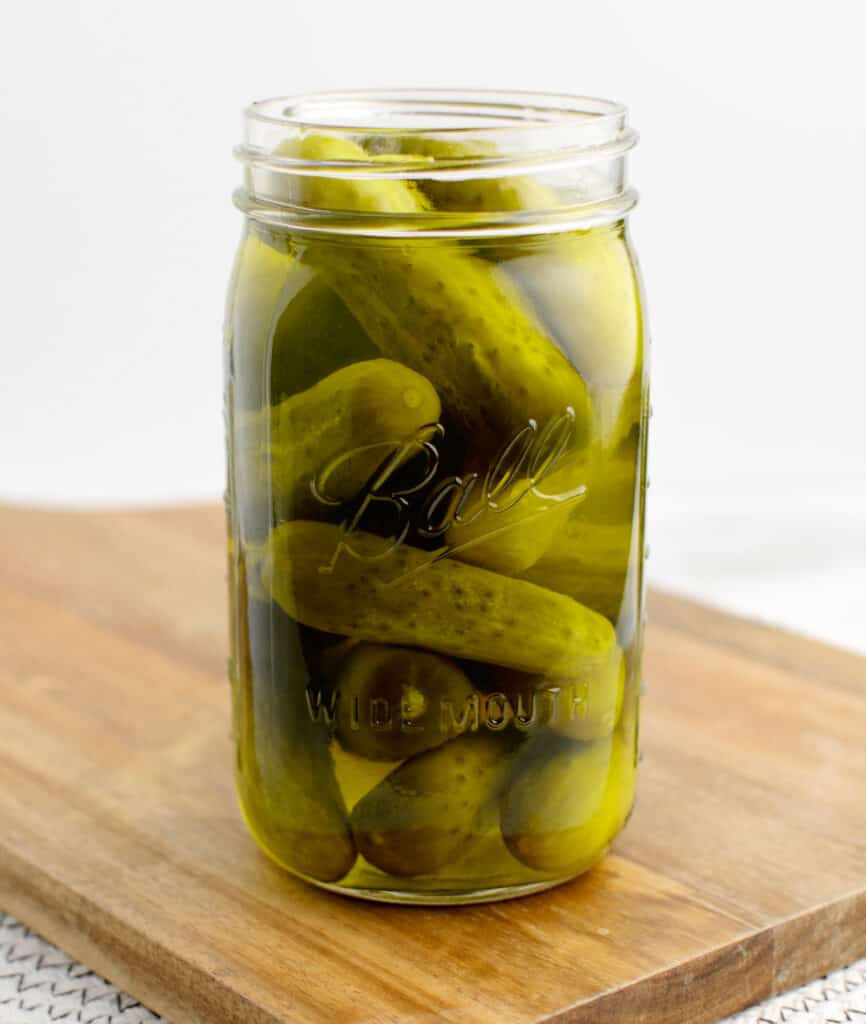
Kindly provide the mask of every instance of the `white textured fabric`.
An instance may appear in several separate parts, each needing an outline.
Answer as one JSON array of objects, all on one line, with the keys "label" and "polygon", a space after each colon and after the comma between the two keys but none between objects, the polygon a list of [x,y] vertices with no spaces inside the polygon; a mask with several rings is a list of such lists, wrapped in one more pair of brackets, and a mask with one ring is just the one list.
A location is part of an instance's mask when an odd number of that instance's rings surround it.
[{"label": "white textured fabric", "polygon": [[129,996],[125,995],[82,965],[46,942],[13,918],[0,912],[0,1023],[5,1024],[99,1024],[149,1024],[162,1020]]},{"label": "white textured fabric", "polygon": [[758,1007],[745,1011],[730,1018],[721,1024],[866,1024],[866,958],[845,969],[834,972],[799,989],[777,997]]},{"label": "white textured fabric", "polygon": [[[0,913],[0,1024],[55,1024],[60,1021],[77,1024],[149,1024],[160,1021],[166,1022],[48,943],[10,916]],[[832,975],[736,1015],[721,1024],[866,1024],[866,959]]]}]

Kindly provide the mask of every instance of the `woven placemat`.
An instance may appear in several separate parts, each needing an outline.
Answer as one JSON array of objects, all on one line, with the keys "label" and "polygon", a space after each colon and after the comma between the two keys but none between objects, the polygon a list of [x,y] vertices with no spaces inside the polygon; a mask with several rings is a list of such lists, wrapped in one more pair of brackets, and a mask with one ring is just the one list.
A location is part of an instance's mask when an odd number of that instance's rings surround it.
[{"label": "woven placemat", "polygon": [[0,1023],[5,1024],[55,1024],[62,1021],[68,1024],[148,1024],[162,1020],[140,1004],[37,935],[24,925],[10,916],[0,912]]},{"label": "woven placemat", "polygon": [[[150,1024],[165,1021],[61,951],[45,941],[13,917],[0,912],[0,1024],[55,1024],[62,1021],[72,1024]],[[817,981],[729,1018],[720,1024],[866,1024],[866,960],[861,960],[848,968],[834,972]]]}]

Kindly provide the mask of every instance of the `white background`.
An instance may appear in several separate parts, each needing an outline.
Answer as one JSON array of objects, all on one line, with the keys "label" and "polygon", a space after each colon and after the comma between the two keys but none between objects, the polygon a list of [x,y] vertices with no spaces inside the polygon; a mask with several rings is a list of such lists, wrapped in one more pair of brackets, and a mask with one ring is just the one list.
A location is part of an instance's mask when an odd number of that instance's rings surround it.
[{"label": "white background", "polygon": [[866,650],[866,519],[864,266],[866,147],[863,34],[856,0],[700,3],[670,0],[562,1],[438,0],[434,3],[247,0],[243,3],[30,1],[5,10],[0,52],[2,355],[0,385],[1,499],[45,503],[148,502],[216,497],[222,486],[220,331],[224,290],[241,219],[229,200],[240,171],[230,156],[246,101],[280,93],[360,86],[445,85],[542,89],[596,94],[626,101],[643,138],[630,169],[643,198],[632,222],[644,269],[653,337],[654,407],[651,465],[652,579]]}]

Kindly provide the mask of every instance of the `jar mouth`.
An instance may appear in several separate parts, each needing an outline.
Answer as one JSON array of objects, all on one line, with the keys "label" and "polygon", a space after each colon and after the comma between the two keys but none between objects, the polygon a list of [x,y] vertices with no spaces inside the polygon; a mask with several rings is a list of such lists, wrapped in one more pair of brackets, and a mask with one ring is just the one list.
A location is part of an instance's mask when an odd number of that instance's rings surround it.
[{"label": "jar mouth", "polygon": [[[475,230],[524,230],[534,214],[554,225],[569,209],[572,222],[589,215],[609,220],[634,205],[635,195],[624,187],[625,156],[637,142],[637,134],[628,124],[624,105],[595,97],[537,92],[442,89],[370,90],[365,89],[270,98],[256,102],[245,109],[243,142],[234,153],[245,165],[246,190],[235,195],[242,210],[268,220],[266,206],[280,214],[269,218],[320,230],[339,228],[325,216],[344,212],[331,207],[305,210],[296,197],[311,194],[297,183],[307,179],[405,180],[413,184],[440,183],[440,191],[450,183],[532,181],[552,188],[532,190],[530,207],[476,210],[444,209],[409,218],[411,230],[452,231],[435,222],[456,212],[469,213]],[[378,218],[362,217],[364,232],[394,229],[394,217],[381,213]],[[304,140],[322,136],[336,143],[326,157],[319,150],[311,157]]]},{"label": "jar mouth", "polygon": [[[257,160],[292,168],[295,173],[321,173],[323,169],[354,174],[361,170],[373,177],[428,177],[431,173],[446,179],[449,171],[462,178],[475,167],[483,172],[495,166],[500,174],[519,173],[527,167],[593,162],[624,153],[636,144],[638,134],[627,125],[627,110],[622,104],[600,98],[537,92],[444,89],[388,90],[369,89],[279,97],[254,102],[245,109],[245,138],[235,154],[244,161]],[[332,161],[311,160],[275,155],[276,148],[287,139],[318,133],[364,143],[370,158]],[[384,153],[396,155],[390,142],[421,137],[453,144],[451,153],[427,154],[423,165],[412,159],[383,163],[375,158]]]},{"label": "jar mouth", "polygon": [[568,119],[606,118],[619,117],[627,112],[622,104],[600,98],[528,91],[516,91],[437,89],[401,90],[360,89],[271,98],[251,103],[245,112],[248,118],[309,130],[343,132],[371,132],[392,130],[402,132],[458,132],[483,129],[496,130],[517,123],[522,126],[535,126]]}]

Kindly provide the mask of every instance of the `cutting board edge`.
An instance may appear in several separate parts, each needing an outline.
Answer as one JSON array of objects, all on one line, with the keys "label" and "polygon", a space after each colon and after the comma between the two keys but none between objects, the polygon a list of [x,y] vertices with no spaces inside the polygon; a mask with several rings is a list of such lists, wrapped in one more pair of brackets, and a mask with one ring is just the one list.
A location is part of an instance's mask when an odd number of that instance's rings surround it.
[{"label": "cutting board edge", "polygon": [[[75,888],[30,863],[23,863],[8,845],[0,840],[0,903],[3,909],[46,940],[87,966],[103,978],[173,1024],[211,1024],[218,1020],[223,1024],[285,1024],[285,1018],[273,1015],[225,984],[217,974],[206,972],[167,947],[153,944],[147,935],[133,925],[123,921],[78,892]],[[178,990],[190,995],[192,1000],[177,1001],[172,996]],[[153,984],[152,979],[165,979],[167,974],[175,980]],[[99,920],[110,923],[108,927],[94,927]],[[226,1007],[234,1006],[226,1016]]]}]

